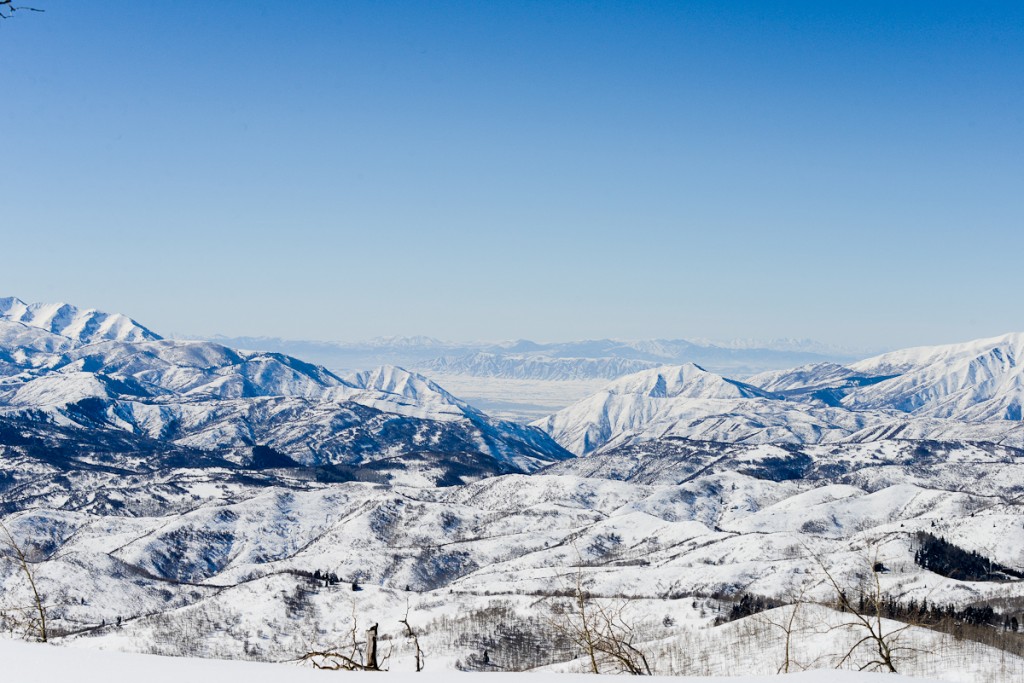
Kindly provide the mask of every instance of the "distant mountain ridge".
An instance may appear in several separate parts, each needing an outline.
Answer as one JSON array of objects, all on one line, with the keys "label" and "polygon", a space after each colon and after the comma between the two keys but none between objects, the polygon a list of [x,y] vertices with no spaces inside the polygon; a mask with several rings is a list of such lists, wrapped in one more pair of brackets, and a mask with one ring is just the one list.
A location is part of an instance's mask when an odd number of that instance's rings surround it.
[{"label": "distant mountain ridge", "polygon": [[656,361],[610,357],[602,358],[552,358],[538,355],[516,354],[503,355],[490,352],[479,352],[460,356],[447,356],[431,360],[420,366],[423,371],[445,375],[465,375],[511,379],[558,381],[601,378],[610,379],[660,366]]},{"label": "distant mountain ridge", "polygon": [[337,370],[361,370],[384,365],[401,365],[429,374],[458,375],[512,379],[554,381],[616,378],[631,373],[664,365],[694,362],[715,371],[741,376],[808,363],[831,361],[854,361],[857,355],[810,341],[774,340],[778,347],[759,347],[752,341],[735,341],[724,344],[683,340],[641,340],[627,341],[610,339],[541,343],[523,339],[498,342],[447,342],[428,337],[377,338],[363,342],[333,342],[290,340],[265,337],[215,337],[209,339],[232,347],[278,352],[305,358]]}]

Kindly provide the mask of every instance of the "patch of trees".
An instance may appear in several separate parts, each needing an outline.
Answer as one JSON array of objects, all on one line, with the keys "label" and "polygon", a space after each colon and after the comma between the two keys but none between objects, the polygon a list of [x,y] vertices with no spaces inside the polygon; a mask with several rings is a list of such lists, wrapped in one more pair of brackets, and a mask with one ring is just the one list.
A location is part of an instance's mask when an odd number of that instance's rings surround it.
[{"label": "patch of trees", "polygon": [[951,604],[941,605],[928,603],[926,599],[919,603],[913,599],[906,602],[900,602],[890,596],[886,596],[877,606],[869,602],[865,603],[863,595],[859,600],[859,610],[873,615],[877,613],[882,617],[924,626],[936,626],[945,622],[978,626],[1003,627],[1004,615],[997,612],[989,605],[969,605],[960,609]]},{"label": "patch of trees", "polygon": [[[304,577],[312,588],[321,587],[328,587],[343,583],[348,583],[349,581],[339,578],[336,573],[318,569],[311,572],[307,570],[289,569],[287,573],[300,577]],[[351,583],[355,584],[354,579]]]},{"label": "patch of trees", "polygon": [[718,615],[715,620],[715,625],[719,625],[757,614],[786,604],[785,602],[759,595],[744,593],[734,596],[715,595],[715,598],[722,601],[727,601],[735,600],[728,610]]},{"label": "patch of trees", "polygon": [[483,608],[474,609],[454,617],[444,615],[430,624],[428,630],[445,634],[446,640],[459,650],[468,650],[469,654],[458,659],[455,664],[457,669],[475,671],[523,671],[571,659],[579,653],[567,635],[553,631],[541,611],[533,615],[520,615],[509,601],[495,600]]},{"label": "patch of trees", "polygon": [[917,537],[918,549],[915,553],[915,563],[928,570],[946,577],[964,581],[1003,581],[1024,578],[1024,573],[1001,565],[974,551],[968,551],[928,532],[918,532]]}]

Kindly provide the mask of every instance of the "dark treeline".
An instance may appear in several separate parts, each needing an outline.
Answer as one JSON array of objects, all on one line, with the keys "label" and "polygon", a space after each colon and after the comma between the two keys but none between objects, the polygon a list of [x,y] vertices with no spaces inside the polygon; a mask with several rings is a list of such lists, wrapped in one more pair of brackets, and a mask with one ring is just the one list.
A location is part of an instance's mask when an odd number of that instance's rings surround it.
[{"label": "dark treeline", "polygon": [[1002,581],[1024,578],[1024,573],[1001,565],[973,551],[967,551],[941,538],[924,531],[917,533],[916,538],[918,546],[914,559],[916,564],[928,570],[946,577],[964,581]]},{"label": "dark treeline", "polygon": [[741,593],[737,596],[715,595],[715,599],[724,602],[733,602],[728,610],[721,612],[715,620],[716,625],[738,620],[768,610],[785,605],[785,602],[764,596],[745,593]]}]

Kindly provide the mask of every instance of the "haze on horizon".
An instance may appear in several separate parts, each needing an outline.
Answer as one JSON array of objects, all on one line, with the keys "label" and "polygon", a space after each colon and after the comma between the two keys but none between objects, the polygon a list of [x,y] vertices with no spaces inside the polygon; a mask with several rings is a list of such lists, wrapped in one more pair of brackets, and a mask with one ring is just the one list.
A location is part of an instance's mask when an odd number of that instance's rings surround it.
[{"label": "haze on horizon", "polygon": [[63,3],[35,0],[45,13],[22,13],[0,25],[3,205],[0,211],[0,295],[122,312],[163,334],[214,334],[351,341],[390,335],[424,335],[453,340],[628,338],[809,338],[845,347],[882,348],[960,341],[1024,329],[1019,302],[1024,224],[1024,6],[1016,3],[610,2],[306,2]]}]

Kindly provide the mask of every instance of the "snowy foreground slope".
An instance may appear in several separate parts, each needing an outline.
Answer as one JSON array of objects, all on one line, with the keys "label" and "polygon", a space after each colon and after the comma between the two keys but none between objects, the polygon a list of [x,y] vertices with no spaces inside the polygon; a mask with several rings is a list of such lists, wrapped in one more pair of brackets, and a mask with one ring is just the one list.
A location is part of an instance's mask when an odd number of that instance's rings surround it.
[{"label": "snowy foreground slope", "polygon": [[[293,666],[178,658],[158,658],[153,656],[77,651],[0,640],[0,660],[11,680],[27,683],[50,683],[56,681],[74,681],[78,683],[115,683],[144,680],[150,683],[169,683],[243,680],[249,683],[304,683],[323,680],[333,674]],[[790,675],[785,680],[800,683],[896,683],[910,679],[899,676],[847,671],[809,671]],[[524,680],[534,683],[581,683],[594,679],[578,675],[533,673],[529,674],[486,673],[458,673],[458,680],[464,683],[499,683]],[[408,681],[412,683],[436,683],[451,681],[451,672],[426,672],[417,673],[408,672],[389,672],[383,675],[390,681]],[[718,680],[724,683],[766,683],[777,678],[764,676],[744,676]],[[678,678],[669,679],[675,683],[689,683],[702,679]]]}]

